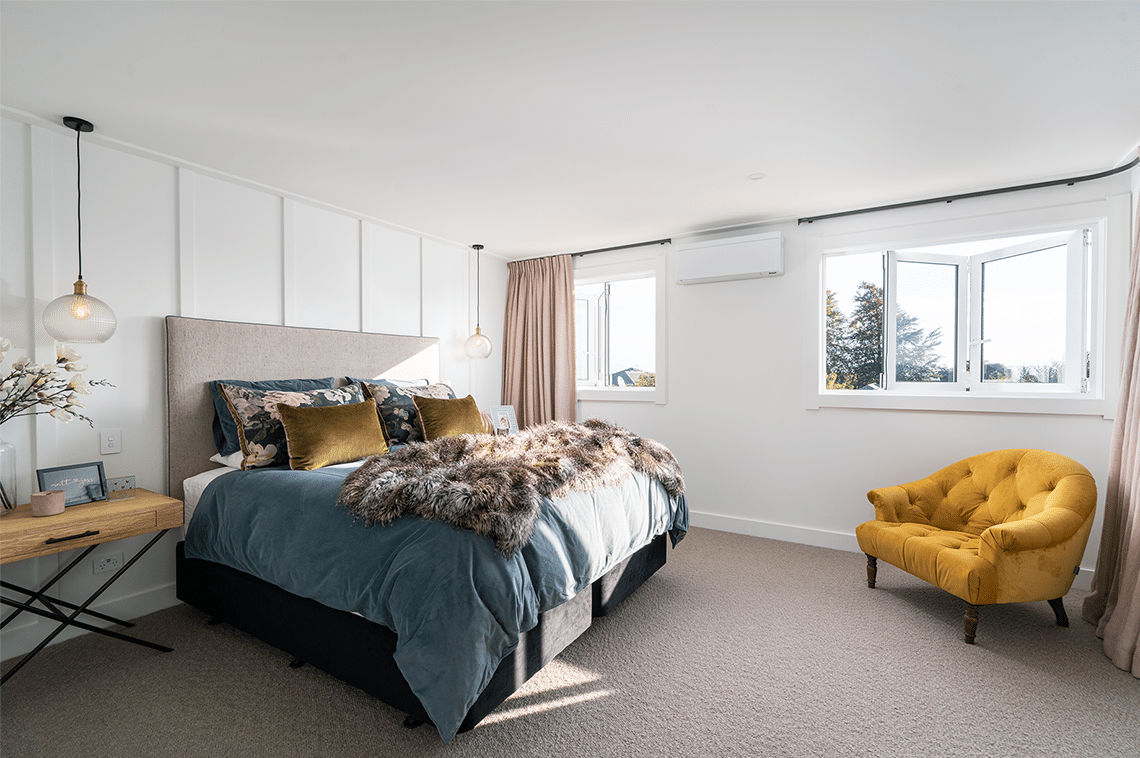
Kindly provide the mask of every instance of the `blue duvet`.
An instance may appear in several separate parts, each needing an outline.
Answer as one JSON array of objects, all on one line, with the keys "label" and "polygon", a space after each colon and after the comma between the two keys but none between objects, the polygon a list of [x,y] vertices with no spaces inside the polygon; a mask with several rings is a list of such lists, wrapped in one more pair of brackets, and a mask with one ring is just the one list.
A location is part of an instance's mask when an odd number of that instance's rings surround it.
[{"label": "blue duvet", "polygon": [[449,741],[501,662],[517,645],[520,634],[536,626],[538,614],[565,602],[656,536],[669,531],[675,545],[689,528],[684,495],[672,500],[657,481],[635,472],[622,484],[545,501],[530,543],[508,559],[497,552],[489,539],[431,520],[405,516],[385,526],[368,527],[335,501],[351,465],[311,471],[271,469],[232,472],[216,479],[205,489],[187,529],[185,555],[224,564],[331,607],[357,613],[398,633],[396,663],[445,741]]}]

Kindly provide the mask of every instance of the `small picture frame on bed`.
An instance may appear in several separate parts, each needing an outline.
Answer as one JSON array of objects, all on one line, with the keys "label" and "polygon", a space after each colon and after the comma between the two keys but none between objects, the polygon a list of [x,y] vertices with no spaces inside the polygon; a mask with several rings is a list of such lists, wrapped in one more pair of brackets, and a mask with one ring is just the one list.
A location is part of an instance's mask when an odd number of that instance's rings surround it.
[{"label": "small picture frame on bed", "polygon": [[107,485],[102,462],[88,463],[40,469],[37,470],[38,483],[40,491],[61,490],[65,492],[65,506],[70,506],[98,501],[107,500]]},{"label": "small picture frame on bed", "polygon": [[490,407],[489,412],[494,430],[495,435],[517,434],[519,431],[513,406],[509,405],[506,406],[494,406]]}]

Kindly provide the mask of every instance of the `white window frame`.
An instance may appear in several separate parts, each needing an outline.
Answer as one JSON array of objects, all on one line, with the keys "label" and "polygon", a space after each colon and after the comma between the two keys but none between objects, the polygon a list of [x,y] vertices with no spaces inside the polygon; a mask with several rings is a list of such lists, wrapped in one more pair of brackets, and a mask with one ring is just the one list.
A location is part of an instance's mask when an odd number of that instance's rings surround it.
[{"label": "white window frame", "polygon": [[578,257],[574,259],[574,285],[650,277],[655,277],[655,387],[623,387],[601,386],[579,383],[577,387],[578,401],[633,402],[648,402],[663,404],[667,403],[668,331],[668,281],[667,252],[657,252],[660,248],[654,247],[649,255],[642,249]]},{"label": "white window frame", "polygon": [[[1069,237],[1064,241],[1068,249],[1066,260],[1067,304],[1066,330],[1066,366],[1085,366],[1085,353],[1093,354],[1091,345],[1086,345],[1083,333],[1084,317],[1089,305],[1085,300],[1086,256],[1093,258],[1092,251],[1096,246],[1095,240],[1085,238],[1081,231],[1069,231],[1067,234],[1008,247],[973,256],[969,260],[969,269],[972,282],[982,283],[984,264],[1027,253],[1043,247],[1045,243],[1058,243],[1061,236]],[[978,297],[971,301],[969,347],[971,365],[977,367],[977,380],[971,379],[970,387],[972,391],[987,394],[1013,393],[1026,394],[1026,386],[1018,383],[983,382],[980,377],[983,370],[982,353],[984,342],[982,331],[982,299]],[[1032,394],[1046,394],[1080,396],[1085,377],[1083,372],[1071,371],[1065,383],[1034,385]],[[1102,370],[1103,356],[1092,355],[1092,380]],[[1089,391],[1094,386],[1090,380]]]},{"label": "white window frame", "polygon": [[[805,352],[804,392],[806,409],[850,408],[1013,413],[1099,415],[1112,419],[1119,382],[1120,350],[1106,350],[1106,345],[1119,345],[1122,338],[1123,315],[1131,226],[1131,195],[1123,194],[1097,201],[1023,211],[810,237],[806,242],[810,292],[808,321],[811,326]],[[1085,272],[1092,277],[1091,301],[1083,306],[1090,322],[1092,370],[1088,391],[1078,395],[1053,388],[1037,391],[1008,392],[998,389],[964,392],[960,389],[923,387],[921,391],[872,391],[826,390],[824,373],[826,334],[824,261],[830,254],[879,252],[990,238],[1067,231],[1080,227],[1092,229],[1093,237]],[[971,349],[971,366],[980,366],[976,357]]]},{"label": "white window frame", "polygon": [[[604,339],[602,326],[605,322],[602,312],[605,292],[592,299],[586,314],[586,325],[587,333],[585,341],[582,334],[578,329],[578,304],[584,300],[577,295],[579,285],[604,284],[605,282],[592,282],[575,280],[575,333],[576,346],[575,365],[576,383],[579,388],[595,386],[602,386],[600,365],[607,362],[606,352],[608,345]],[[587,378],[578,376],[578,353],[585,350]],[[592,340],[598,349],[589,349]]]},{"label": "white window frame", "polygon": [[[964,334],[967,328],[967,316],[969,312],[969,288],[966,284],[965,277],[968,271],[963,258],[931,253],[900,253],[889,249],[884,257],[887,270],[887,282],[884,294],[884,384],[886,390],[895,392],[954,393],[967,390],[968,380],[965,368],[967,357],[963,341],[958,339],[957,335]],[[953,266],[956,270],[956,305],[955,364],[956,378],[955,382],[901,382],[897,380],[897,357],[896,353],[898,304],[896,288],[898,280],[897,268],[899,262],[924,263]]]}]

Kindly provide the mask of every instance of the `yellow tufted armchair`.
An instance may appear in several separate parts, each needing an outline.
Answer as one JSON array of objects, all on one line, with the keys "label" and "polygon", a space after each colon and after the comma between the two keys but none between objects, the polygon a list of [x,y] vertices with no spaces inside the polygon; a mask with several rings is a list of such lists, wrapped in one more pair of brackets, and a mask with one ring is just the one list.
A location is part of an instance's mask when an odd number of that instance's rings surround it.
[{"label": "yellow tufted armchair", "polygon": [[1085,467],[1070,458],[1042,450],[1020,449],[996,451],[973,456],[912,483],[872,490],[866,496],[874,506],[876,518],[855,528],[859,546],[866,553],[868,586],[874,589],[879,558],[943,589],[965,601],[965,642],[974,645],[978,621],[978,605],[1048,600],[1060,626],[1069,626],[1062,599],[1073,583],[1092,525],[1097,495],[1094,479]]}]

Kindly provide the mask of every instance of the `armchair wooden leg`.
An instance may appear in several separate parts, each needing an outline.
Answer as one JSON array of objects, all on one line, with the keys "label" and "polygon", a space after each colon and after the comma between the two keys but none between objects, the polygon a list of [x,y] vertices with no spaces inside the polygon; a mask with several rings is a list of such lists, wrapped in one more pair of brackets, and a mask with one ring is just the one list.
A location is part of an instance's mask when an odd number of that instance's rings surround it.
[{"label": "armchair wooden leg", "polygon": [[1056,616],[1056,621],[1058,626],[1067,627],[1069,626],[1069,621],[1063,605],[1063,598],[1057,598],[1048,601]]},{"label": "armchair wooden leg", "polygon": [[966,603],[964,615],[964,640],[966,644],[975,644],[976,633],[978,624],[978,606],[970,603]]},{"label": "armchair wooden leg", "polygon": [[876,584],[877,568],[877,560],[875,557],[868,554],[867,556],[867,564],[866,568],[867,574],[867,583],[869,588],[875,588]]}]

